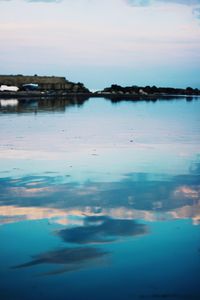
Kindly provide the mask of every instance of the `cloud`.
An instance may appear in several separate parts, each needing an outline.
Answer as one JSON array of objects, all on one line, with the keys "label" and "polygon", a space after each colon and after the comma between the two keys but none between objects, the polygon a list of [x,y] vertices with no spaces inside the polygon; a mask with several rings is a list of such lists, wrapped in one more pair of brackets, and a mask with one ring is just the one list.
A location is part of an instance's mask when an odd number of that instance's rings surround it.
[{"label": "cloud", "polygon": [[200,0],[125,0],[129,5],[134,6],[147,6],[157,2],[169,3],[176,4],[192,6],[195,5],[200,5]]},{"label": "cloud", "polygon": [[193,8],[193,13],[195,17],[200,19],[200,8],[195,8],[194,10]]},{"label": "cloud", "polygon": [[193,197],[183,197],[177,202],[175,198],[176,192],[181,186],[191,190],[197,193],[200,200],[199,183],[200,178],[199,173],[199,165],[197,161],[190,171],[190,175],[176,176],[167,179],[158,177],[153,180],[146,180],[153,175],[146,173],[132,173],[126,174],[126,178],[120,181],[107,183],[89,182],[83,184],[76,182],[63,182],[64,178],[57,176],[26,176],[21,178],[15,179],[11,177],[4,178],[0,178],[0,192],[1,196],[0,203],[1,206],[32,207],[39,207],[59,209],[69,209],[85,211],[87,207],[91,207],[91,211],[95,212],[95,207],[101,207],[101,209],[125,207],[129,208],[132,207],[127,201],[131,196],[134,200],[134,209],[154,211],[154,202],[162,201],[162,207],[160,211],[166,211],[187,205],[193,205]]},{"label": "cloud", "polygon": [[52,3],[59,3],[63,1],[61,0],[25,0],[28,2],[39,2]]},{"label": "cloud", "polygon": [[[125,2],[132,6],[147,6],[157,2],[170,3],[184,5],[190,5],[188,6],[196,5],[200,5],[200,0],[125,0]],[[59,3],[65,1],[63,0],[25,0],[23,1],[30,2],[35,2],[54,3]],[[10,2],[12,0],[0,0],[0,1],[4,1],[4,2],[8,1]]]},{"label": "cloud", "polygon": [[157,0],[163,2],[167,2],[176,4],[189,5],[198,5],[200,4],[200,0]]},{"label": "cloud", "polygon": [[[23,0],[26,2],[30,2],[31,3],[36,2],[39,3],[37,2],[51,3],[59,3],[63,1],[64,0]],[[0,0],[1,3],[1,1],[4,2],[9,2],[13,0]]]},{"label": "cloud", "polygon": [[58,236],[62,238],[66,242],[81,244],[102,243],[111,242],[116,240],[120,237],[135,236],[147,233],[147,226],[143,224],[139,224],[132,220],[118,219],[114,219],[104,216],[92,216],[86,218],[84,226],[77,227],[73,228],[65,229],[58,231]]},{"label": "cloud", "polygon": [[150,5],[152,1],[150,0],[126,0],[127,3],[132,6],[146,6]]},{"label": "cloud", "polygon": [[200,5],[200,0],[125,0],[126,3],[131,6],[136,7],[146,7],[157,3],[172,4],[184,5],[187,6],[194,7],[192,12],[193,14],[196,18],[200,18],[200,7],[196,7]]}]

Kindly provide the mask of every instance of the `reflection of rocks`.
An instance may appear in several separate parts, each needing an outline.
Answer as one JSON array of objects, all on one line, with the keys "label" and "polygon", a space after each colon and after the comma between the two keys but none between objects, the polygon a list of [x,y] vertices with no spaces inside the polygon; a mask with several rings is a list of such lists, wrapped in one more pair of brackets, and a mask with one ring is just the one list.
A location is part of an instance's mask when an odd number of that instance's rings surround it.
[{"label": "reflection of rocks", "polygon": [[134,236],[141,235],[147,233],[147,226],[143,224],[139,224],[132,220],[118,219],[112,219],[108,217],[103,216],[95,217],[87,217],[85,220],[84,226],[60,230],[57,234],[66,242],[82,244],[99,243],[104,243],[114,241],[120,237]]},{"label": "reflection of rocks", "polygon": [[87,267],[87,264],[91,261],[95,262],[95,260],[104,256],[109,253],[100,249],[88,247],[81,247],[79,248],[67,248],[60,250],[52,251],[48,252],[35,256],[33,260],[29,262],[16,266],[12,268],[15,269],[29,267],[41,264],[58,264],[65,265],[65,267],[59,270],[54,271],[47,274],[55,274],[72,271],[82,268]]}]

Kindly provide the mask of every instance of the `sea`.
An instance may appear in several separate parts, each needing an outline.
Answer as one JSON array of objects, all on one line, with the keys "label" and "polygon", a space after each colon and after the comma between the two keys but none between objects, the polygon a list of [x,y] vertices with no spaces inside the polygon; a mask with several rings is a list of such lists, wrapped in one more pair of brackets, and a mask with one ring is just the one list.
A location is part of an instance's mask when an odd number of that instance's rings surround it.
[{"label": "sea", "polygon": [[84,98],[77,97],[57,99],[0,99],[0,106],[0,300],[125,300],[150,299],[185,300],[200,299],[200,98],[183,96],[153,99],[128,99],[111,100],[102,97]]}]

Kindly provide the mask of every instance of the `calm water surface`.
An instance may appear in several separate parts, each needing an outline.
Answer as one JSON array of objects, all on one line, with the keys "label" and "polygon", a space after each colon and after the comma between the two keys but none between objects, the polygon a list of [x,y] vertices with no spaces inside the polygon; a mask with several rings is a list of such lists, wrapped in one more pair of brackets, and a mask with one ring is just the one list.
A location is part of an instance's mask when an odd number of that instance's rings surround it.
[{"label": "calm water surface", "polygon": [[140,101],[112,103],[102,98],[94,98],[87,101],[49,100],[32,101],[0,100],[0,263],[0,299],[21,300],[42,299],[46,300],[113,299],[200,299],[200,134],[200,99],[196,98],[189,102],[184,98],[151,102]]}]

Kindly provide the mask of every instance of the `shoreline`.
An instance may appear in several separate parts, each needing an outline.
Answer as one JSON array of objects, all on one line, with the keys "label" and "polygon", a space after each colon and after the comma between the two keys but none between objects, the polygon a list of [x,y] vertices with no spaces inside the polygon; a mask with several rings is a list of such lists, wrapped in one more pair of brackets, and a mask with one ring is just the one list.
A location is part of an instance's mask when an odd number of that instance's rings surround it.
[{"label": "shoreline", "polygon": [[42,98],[40,99],[47,98],[53,98],[57,97],[60,98],[68,96],[90,96],[94,93],[70,93],[64,92],[58,91],[60,92],[54,91],[46,91],[42,92],[38,91],[18,91],[16,92],[0,92],[0,99],[10,99],[15,98],[19,100],[19,99],[28,98]]},{"label": "shoreline", "polygon": [[0,92],[0,99],[8,100],[14,98],[20,100],[27,98],[45,99],[62,98],[71,97],[86,98],[84,97],[91,98],[104,98],[115,101],[126,100],[157,100],[160,98],[181,98],[181,97],[188,98],[199,98],[200,95],[192,94],[194,95],[182,94],[175,94],[157,93],[145,95],[141,94],[130,93],[128,94],[116,93],[100,92],[102,93],[97,92],[81,93],[69,93],[65,91],[43,91],[45,92],[37,91],[21,91],[13,92],[11,91],[7,92],[2,91],[4,92]]}]

